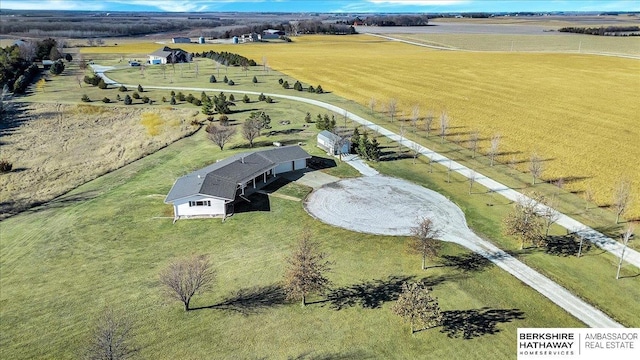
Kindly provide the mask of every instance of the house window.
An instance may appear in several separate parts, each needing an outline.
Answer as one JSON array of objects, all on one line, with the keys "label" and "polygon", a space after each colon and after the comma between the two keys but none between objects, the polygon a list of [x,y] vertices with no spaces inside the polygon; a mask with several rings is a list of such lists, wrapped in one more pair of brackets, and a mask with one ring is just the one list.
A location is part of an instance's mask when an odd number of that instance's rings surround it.
[{"label": "house window", "polygon": [[189,205],[190,207],[203,206],[211,206],[211,201],[209,200],[205,200],[207,201],[189,201]]}]

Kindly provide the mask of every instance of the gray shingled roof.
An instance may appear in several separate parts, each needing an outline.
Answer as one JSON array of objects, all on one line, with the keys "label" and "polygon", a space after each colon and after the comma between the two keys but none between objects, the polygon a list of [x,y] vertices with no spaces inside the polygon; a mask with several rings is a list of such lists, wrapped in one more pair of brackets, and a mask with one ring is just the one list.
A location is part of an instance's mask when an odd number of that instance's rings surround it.
[{"label": "gray shingled roof", "polygon": [[152,56],[162,57],[167,58],[173,52],[177,53],[182,52],[184,52],[184,50],[176,48],[171,48],[167,46],[166,46],[162,48],[158,50],[157,50],[150,54]]},{"label": "gray shingled roof", "polygon": [[165,199],[165,203],[171,203],[178,199],[198,194],[211,196],[227,200],[235,200],[238,184],[246,182],[265,172],[281,163],[297,160],[310,158],[311,156],[299,146],[286,146],[260,151],[237,154],[177,179],[169,193]]},{"label": "gray shingled roof", "polygon": [[318,135],[319,138],[323,138],[330,141],[330,142],[335,143],[339,142],[341,139],[341,137],[335,134],[330,132],[327,130],[322,130]]}]

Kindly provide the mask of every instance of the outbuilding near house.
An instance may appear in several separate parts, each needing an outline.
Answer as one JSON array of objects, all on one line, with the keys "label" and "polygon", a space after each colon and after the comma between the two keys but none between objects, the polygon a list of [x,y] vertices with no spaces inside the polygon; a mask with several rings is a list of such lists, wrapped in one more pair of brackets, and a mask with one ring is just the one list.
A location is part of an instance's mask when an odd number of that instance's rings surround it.
[{"label": "outbuilding near house", "polygon": [[215,163],[177,179],[166,198],[164,202],[174,206],[174,221],[183,218],[220,217],[224,219],[233,213],[233,203],[245,200],[248,192],[253,191],[271,182],[280,174],[307,168],[307,160],[312,157],[299,146],[285,146],[266,150],[238,154]]},{"label": "outbuilding near house", "polygon": [[326,130],[322,130],[317,136],[317,146],[326,151],[328,154],[333,155],[349,154],[351,144],[349,139],[341,137],[337,135]]}]

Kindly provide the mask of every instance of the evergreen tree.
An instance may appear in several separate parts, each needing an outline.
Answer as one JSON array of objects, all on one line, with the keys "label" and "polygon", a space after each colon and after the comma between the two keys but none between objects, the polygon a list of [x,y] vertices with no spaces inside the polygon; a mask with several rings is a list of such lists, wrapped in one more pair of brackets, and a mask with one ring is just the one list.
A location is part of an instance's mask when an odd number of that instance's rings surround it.
[{"label": "evergreen tree", "polygon": [[216,83],[217,81],[216,77],[214,76],[216,75],[211,75],[209,79],[209,82],[212,83]]}]

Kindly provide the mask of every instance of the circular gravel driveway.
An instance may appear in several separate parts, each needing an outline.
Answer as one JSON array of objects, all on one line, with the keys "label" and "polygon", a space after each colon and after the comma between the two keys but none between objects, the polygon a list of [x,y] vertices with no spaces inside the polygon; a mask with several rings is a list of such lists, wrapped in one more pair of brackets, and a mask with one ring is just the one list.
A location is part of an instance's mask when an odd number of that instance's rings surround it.
[{"label": "circular gravel driveway", "polygon": [[411,227],[416,226],[418,218],[429,217],[443,233],[443,240],[448,240],[446,235],[461,235],[470,233],[463,213],[456,205],[439,193],[400,179],[377,175],[342,180],[328,184],[310,194],[305,203],[306,210],[314,217],[326,223],[339,227],[359,232],[383,235],[409,235]]}]

